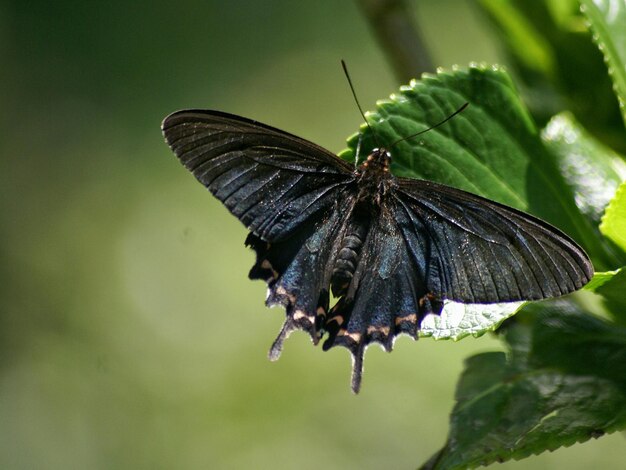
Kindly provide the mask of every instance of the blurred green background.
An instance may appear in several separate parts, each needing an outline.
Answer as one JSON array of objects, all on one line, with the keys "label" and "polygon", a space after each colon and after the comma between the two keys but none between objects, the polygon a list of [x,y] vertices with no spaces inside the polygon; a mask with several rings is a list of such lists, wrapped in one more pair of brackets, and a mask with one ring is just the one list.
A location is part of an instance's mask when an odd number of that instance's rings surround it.
[{"label": "blurred green background", "polygon": [[[270,364],[265,355],[285,316],[281,310],[264,308],[265,284],[246,280],[254,255],[242,245],[247,231],[181,167],[164,143],[158,126],[165,114],[184,107],[213,108],[255,118],[339,151],[361,122],[338,62],[346,58],[365,109],[398,87],[357,6],[353,2],[233,1],[106,2],[17,0],[0,3],[0,152],[0,173],[2,192],[0,330],[0,469],[280,468],[416,468],[444,443],[456,380],[468,355],[501,347],[490,336],[453,343],[400,338],[392,356],[375,347],[368,351],[362,393],[355,397],[349,390],[350,358],[344,348],[324,353],[303,334],[292,335],[279,362]],[[437,66],[501,60],[496,40],[469,0],[419,1],[419,21]],[[525,461],[506,463],[503,468],[622,468],[623,436],[615,435]]]}]

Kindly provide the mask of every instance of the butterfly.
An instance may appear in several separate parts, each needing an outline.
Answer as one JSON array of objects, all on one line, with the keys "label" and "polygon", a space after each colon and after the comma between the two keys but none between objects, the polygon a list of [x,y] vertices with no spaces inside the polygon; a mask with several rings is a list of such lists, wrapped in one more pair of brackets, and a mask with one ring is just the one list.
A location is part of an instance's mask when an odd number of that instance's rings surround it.
[{"label": "butterfly", "polygon": [[391,153],[382,147],[373,150],[359,165],[353,165],[312,142],[253,120],[215,110],[183,110],[167,116],[161,125],[167,143],[185,167],[251,231],[244,242],[257,253],[248,277],[268,282],[267,306],[282,305],[286,310],[286,319],[268,354],[273,361],[279,357],[285,339],[295,330],[306,330],[315,345],[325,336],[323,350],[343,345],[353,356],[352,389],[356,394],[360,389],[365,348],[374,341],[390,352],[396,336],[403,333],[417,339],[421,321],[427,314],[440,314],[446,300],[467,303],[492,303],[542,299],[564,295],[582,287],[591,277],[594,269],[585,251],[561,231],[538,218],[471,193],[429,181],[397,177],[390,172]]}]

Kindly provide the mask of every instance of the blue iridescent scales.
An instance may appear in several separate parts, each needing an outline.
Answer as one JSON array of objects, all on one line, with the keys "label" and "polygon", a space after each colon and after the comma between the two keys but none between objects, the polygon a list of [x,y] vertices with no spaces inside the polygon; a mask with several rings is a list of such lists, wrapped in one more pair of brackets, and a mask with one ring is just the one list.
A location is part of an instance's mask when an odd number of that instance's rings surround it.
[{"label": "blue iridescent scales", "polygon": [[316,345],[325,336],[324,350],[343,345],[353,354],[352,391],[360,390],[365,347],[376,342],[389,352],[397,335],[404,333],[417,339],[422,319],[429,314],[440,314],[445,301],[488,303],[536,300],[564,295],[582,287],[592,277],[593,267],[585,252],[566,234],[536,217],[470,193],[428,181],[396,177],[389,171],[392,155],[385,149],[376,149],[356,168],[316,144],[259,122],[218,111],[183,110],[166,117],[162,127],[167,143],[186,168],[250,230],[245,243],[256,252],[256,261],[250,272],[250,278],[268,282],[267,305],[283,305],[286,312],[286,320],[270,351],[270,359],[278,359],[286,336],[296,329],[307,331]]}]

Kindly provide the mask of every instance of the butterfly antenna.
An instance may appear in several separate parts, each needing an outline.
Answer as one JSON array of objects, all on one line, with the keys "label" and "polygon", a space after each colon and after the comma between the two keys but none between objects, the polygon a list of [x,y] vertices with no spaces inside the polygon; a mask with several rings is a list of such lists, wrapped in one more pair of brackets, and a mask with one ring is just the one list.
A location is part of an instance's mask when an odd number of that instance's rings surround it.
[{"label": "butterfly antenna", "polygon": [[453,113],[444,119],[440,122],[426,129],[419,132],[400,139],[394,142],[388,149],[389,150],[399,143],[413,138],[438,127],[445,123],[463,111],[468,107],[469,103],[466,102],[458,109]]},{"label": "butterfly antenna", "polygon": [[373,136],[375,141],[376,141],[377,147],[381,148],[380,147],[377,136],[373,129],[370,125],[363,111],[358,99],[350,76],[345,62],[342,58],[341,62],[343,70],[354,98],[356,104],[362,117]]}]

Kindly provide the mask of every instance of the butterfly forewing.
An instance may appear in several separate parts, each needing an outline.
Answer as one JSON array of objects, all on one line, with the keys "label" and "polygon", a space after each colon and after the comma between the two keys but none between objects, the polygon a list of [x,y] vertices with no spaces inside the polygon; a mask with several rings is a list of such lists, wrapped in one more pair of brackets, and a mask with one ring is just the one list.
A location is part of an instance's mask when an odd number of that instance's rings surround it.
[{"label": "butterfly forewing", "polygon": [[560,230],[533,216],[464,191],[431,182],[398,178],[399,186],[395,195],[398,220],[411,257],[422,271],[428,290],[439,297],[466,303],[486,303],[541,299],[563,295],[578,289],[588,282],[593,273],[592,265],[583,250]]},{"label": "butterfly forewing", "polygon": [[163,131],[168,143],[181,161],[246,227],[266,241],[272,241],[287,238],[303,223],[316,213],[325,210],[335,202],[339,189],[354,180],[351,166],[324,149],[303,139],[254,121],[220,112],[218,111],[178,111],[163,121]]}]

